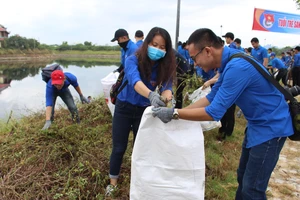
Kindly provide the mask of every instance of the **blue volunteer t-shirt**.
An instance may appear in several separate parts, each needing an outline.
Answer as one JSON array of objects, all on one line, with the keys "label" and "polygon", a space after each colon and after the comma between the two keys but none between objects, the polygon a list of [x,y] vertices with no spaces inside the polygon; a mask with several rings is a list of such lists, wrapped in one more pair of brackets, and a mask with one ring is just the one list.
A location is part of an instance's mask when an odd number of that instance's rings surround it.
[{"label": "blue volunteer t-shirt", "polygon": [[136,46],[139,48],[141,45],[142,47],[143,41],[144,40],[140,40],[136,42]]},{"label": "blue volunteer t-shirt", "polygon": [[[125,75],[123,81],[124,84],[124,81],[128,80],[128,83],[124,88],[119,94],[117,98],[122,101],[128,102],[134,105],[141,106],[143,107],[150,106],[150,102],[149,99],[142,96],[134,90],[134,86],[138,81],[142,81],[147,87],[149,90],[154,91],[159,83],[156,82],[158,70],[158,64],[156,63],[152,68],[151,78],[150,81],[144,80],[141,77],[140,73],[138,69],[138,61],[136,55],[132,55],[126,59],[125,68]],[[162,92],[166,90],[171,90],[172,92],[172,79],[170,79],[167,83],[163,83],[160,92]]]},{"label": "blue volunteer t-shirt", "polygon": [[240,46],[235,48],[239,50],[241,50],[239,51],[245,52],[245,49]]},{"label": "blue volunteer t-shirt", "polygon": [[294,55],[294,62],[293,66],[296,67],[300,67],[300,52],[298,52],[298,53]]},{"label": "blue volunteer t-shirt", "polygon": [[75,89],[78,85],[77,78],[73,74],[66,72],[63,74],[66,76],[66,80],[64,81],[64,85],[61,90],[59,90],[54,86],[52,84],[52,79],[50,79],[46,85],[46,107],[49,106],[53,106],[53,94],[56,93],[62,93],[66,91],[68,89],[69,85],[72,85]]},{"label": "blue volunteer t-shirt", "polygon": [[126,47],[126,52],[122,47],[121,50],[121,65],[122,63],[124,67],[125,63],[126,58],[134,54],[138,48],[136,44],[130,40],[129,41]]},{"label": "blue volunteer t-shirt", "polygon": [[236,43],[235,42],[231,42],[228,47],[230,48],[237,49]]},{"label": "blue volunteer t-shirt", "polygon": [[285,66],[283,62],[278,58],[274,58],[270,61],[272,61],[272,67],[274,68],[281,69],[285,69],[288,67],[286,66]]},{"label": "blue volunteer t-shirt", "polygon": [[207,81],[214,77],[216,75],[215,70],[212,70],[214,69],[207,71],[209,72],[205,72],[201,67],[197,66],[196,67],[196,75],[202,78],[204,80],[202,81]]},{"label": "blue volunteer t-shirt", "polygon": [[252,56],[258,60],[262,65],[264,61],[264,58],[268,58],[268,53],[266,49],[264,47],[260,46],[257,48],[253,48],[251,51],[251,56]]},{"label": "blue volunteer t-shirt", "polygon": [[[276,89],[274,85],[267,80],[247,61],[242,58],[235,58],[229,61],[230,56],[237,53],[240,53],[240,51],[226,47],[225,46],[222,54],[221,75],[209,94],[206,97],[211,104],[205,108],[205,111],[216,121],[220,120],[231,105],[235,103],[239,106],[248,122],[247,139],[246,147],[249,148],[257,145],[276,137],[284,137],[292,135],[293,133],[292,123],[287,102],[285,100],[281,92]],[[261,65],[262,68],[267,72],[266,68]]]}]

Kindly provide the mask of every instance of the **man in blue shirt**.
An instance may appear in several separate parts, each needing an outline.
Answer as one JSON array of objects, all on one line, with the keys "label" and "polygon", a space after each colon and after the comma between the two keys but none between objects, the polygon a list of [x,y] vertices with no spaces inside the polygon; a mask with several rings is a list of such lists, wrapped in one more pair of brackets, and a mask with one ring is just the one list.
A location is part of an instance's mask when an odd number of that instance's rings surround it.
[{"label": "man in blue shirt", "polygon": [[61,98],[67,106],[69,110],[72,115],[72,119],[78,123],[80,123],[80,119],[79,117],[77,108],[74,102],[73,96],[72,95],[68,87],[72,85],[78,93],[83,104],[84,103],[88,103],[88,101],[83,95],[80,88],[76,78],[73,74],[69,73],[62,73],[64,72],[60,70],[56,70],[51,73],[51,79],[47,82],[46,89],[46,122],[42,130],[45,130],[49,128],[54,119],[54,112],[57,96],[60,96]]},{"label": "man in blue shirt", "polygon": [[234,41],[236,45],[236,49],[241,50],[239,51],[245,52],[244,48],[241,47],[241,39],[237,38],[234,40]]},{"label": "man in blue shirt", "polygon": [[142,31],[141,30],[137,30],[135,34],[135,38],[137,47],[139,48],[143,43],[144,35]]},{"label": "man in blue shirt", "polygon": [[124,29],[118,29],[115,33],[114,38],[110,41],[113,42],[117,41],[119,45],[121,48],[121,63],[120,67],[116,70],[114,70],[120,72],[124,69],[125,63],[125,59],[131,55],[133,55],[136,51],[138,48],[136,44],[129,39],[129,37],[128,32]]},{"label": "man in blue shirt", "polygon": [[294,61],[292,69],[293,86],[297,85],[300,86],[300,46],[296,46],[298,47],[295,47],[294,52]]},{"label": "man in blue shirt", "polygon": [[228,44],[229,47],[232,48],[236,49],[236,43],[234,41],[234,34],[230,32],[227,32],[226,34],[221,37],[224,37],[225,38],[226,44]]},{"label": "man in blue shirt", "polygon": [[[203,28],[195,31],[189,38],[189,52],[195,63],[201,66],[203,70],[208,71],[214,68],[219,68],[221,72],[218,80],[208,95],[191,105],[183,109],[165,108],[161,107],[153,108],[153,116],[160,118],[165,124],[173,119],[181,119],[197,121],[219,121],[228,108],[235,102],[242,110],[244,115],[248,122],[246,127],[245,134],[240,161],[237,173],[237,177],[239,185],[236,194],[236,200],[257,199],[263,200],[266,199],[266,191],[271,174],[278,160],[280,152],[284,144],[287,136],[293,135],[293,128],[288,105],[282,93],[276,89],[274,85],[262,76],[249,62],[242,58],[236,58],[230,59],[234,54],[241,53],[238,50],[226,47],[222,47],[218,41],[217,36],[209,29]],[[266,71],[268,71],[263,66],[253,59],[256,62]]]},{"label": "man in blue shirt", "polygon": [[278,81],[282,80],[282,83],[285,85],[283,86],[287,86],[287,66],[285,66],[285,64],[278,58],[276,58],[276,56],[275,52],[272,52],[270,55],[270,59],[272,63],[272,67],[278,69],[278,75],[277,73],[276,80]]},{"label": "man in blue shirt", "polygon": [[252,56],[258,60],[261,64],[267,68],[268,68],[268,53],[266,49],[264,47],[260,46],[259,41],[256,37],[255,37],[251,39],[251,43],[253,47],[253,49],[251,51],[251,56]]}]

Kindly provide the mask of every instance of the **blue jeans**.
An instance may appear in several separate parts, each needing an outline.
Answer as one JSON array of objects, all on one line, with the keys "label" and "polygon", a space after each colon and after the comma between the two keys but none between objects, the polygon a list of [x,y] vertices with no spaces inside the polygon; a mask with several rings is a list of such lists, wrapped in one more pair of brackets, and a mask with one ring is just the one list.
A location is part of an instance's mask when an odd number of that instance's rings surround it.
[{"label": "blue jeans", "polygon": [[63,92],[55,92],[53,93],[53,97],[52,101],[53,103],[51,117],[51,121],[55,120],[54,119],[55,107],[56,100],[58,96],[60,96],[64,103],[67,105],[68,109],[72,115],[72,119],[77,121],[78,122],[79,122],[79,118],[78,111],[76,106],[72,95],[69,89],[68,88]]},{"label": "blue jeans", "polygon": [[136,106],[126,102],[123,102],[117,99],[115,104],[115,108],[113,120],[112,137],[113,143],[113,147],[112,152],[110,158],[110,178],[117,179],[119,176],[121,166],[123,157],[127,147],[129,134],[132,129],[134,136],[134,141],[136,136],[140,123],[143,113],[146,107],[142,107]]},{"label": "blue jeans", "polygon": [[246,148],[247,138],[245,134],[245,138],[242,147],[242,152],[239,166],[237,172],[237,179],[239,185],[236,194],[236,200],[266,200],[266,191],[271,174],[274,169],[279,158],[279,155],[284,144],[286,140],[286,137],[280,137],[274,138],[268,141],[258,145],[250,148]]}]

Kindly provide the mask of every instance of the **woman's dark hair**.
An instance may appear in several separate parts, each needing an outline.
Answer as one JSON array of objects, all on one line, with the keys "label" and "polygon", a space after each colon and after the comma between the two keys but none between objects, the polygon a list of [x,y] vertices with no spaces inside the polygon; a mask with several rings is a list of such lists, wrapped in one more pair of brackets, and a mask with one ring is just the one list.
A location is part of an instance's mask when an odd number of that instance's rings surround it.
[{"label": "woman's dark hair", "polygon": [[203,29],[198,29],[192,33],[188,40],[188,45],[192,44],[193,43],[198,50],[199,48],[199,50],[204,47],[209,46],[213,47],[218,49],[223,47],[222,43],[221,42],[216,35],[212,30],[205,28],[201,28]]},{"label": "woman's dark hair", "polygon": [[165,56],[157,61],[158,65],[157,79],[156,82],[158,86],[161,83],[165,83],[169,81],[172,81],[176,71],[176,67],[175,56],[172,46],[172,43],[171,38],[169,34],[165,29],[159,27],[155,27],[150,30],[150,31],[146,37],[143,44],[136,54],[138,59],[138,65],[141,76],[144,79],[150,81],[151,77],[151,73],[154,63],[148,56],[148,46],[152,41],[155,36],[158,35],[162,36],[164,38],[165,42],[166,53]]}]

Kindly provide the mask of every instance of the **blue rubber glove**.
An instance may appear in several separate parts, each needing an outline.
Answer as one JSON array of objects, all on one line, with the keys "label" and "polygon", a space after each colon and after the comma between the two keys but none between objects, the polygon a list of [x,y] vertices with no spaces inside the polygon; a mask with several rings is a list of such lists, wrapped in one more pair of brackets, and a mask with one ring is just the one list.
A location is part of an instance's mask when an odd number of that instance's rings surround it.
[{"label": "blue rubber glove", "polygon": [[153,117],[158,117],[162,122],[166,123],[170,122],[173,118],[174,108],[160,107],[156,107],[158,108],[152,108],[153,113],[152,114]]},{"label": "blue rubber glove", "polygon": [[149,94],[148,99],[149,99],[152,106],[157,107],[166,107],[166,105],[161,99],[159,94],[155,92],[151,91]]},{"label": "blue rubber glove", "polygon": [[46,122],[43,128],[41,129],[43,130],[47,130],[50,126],[52,122],[50,121],[52,120],[46,120]]}]

